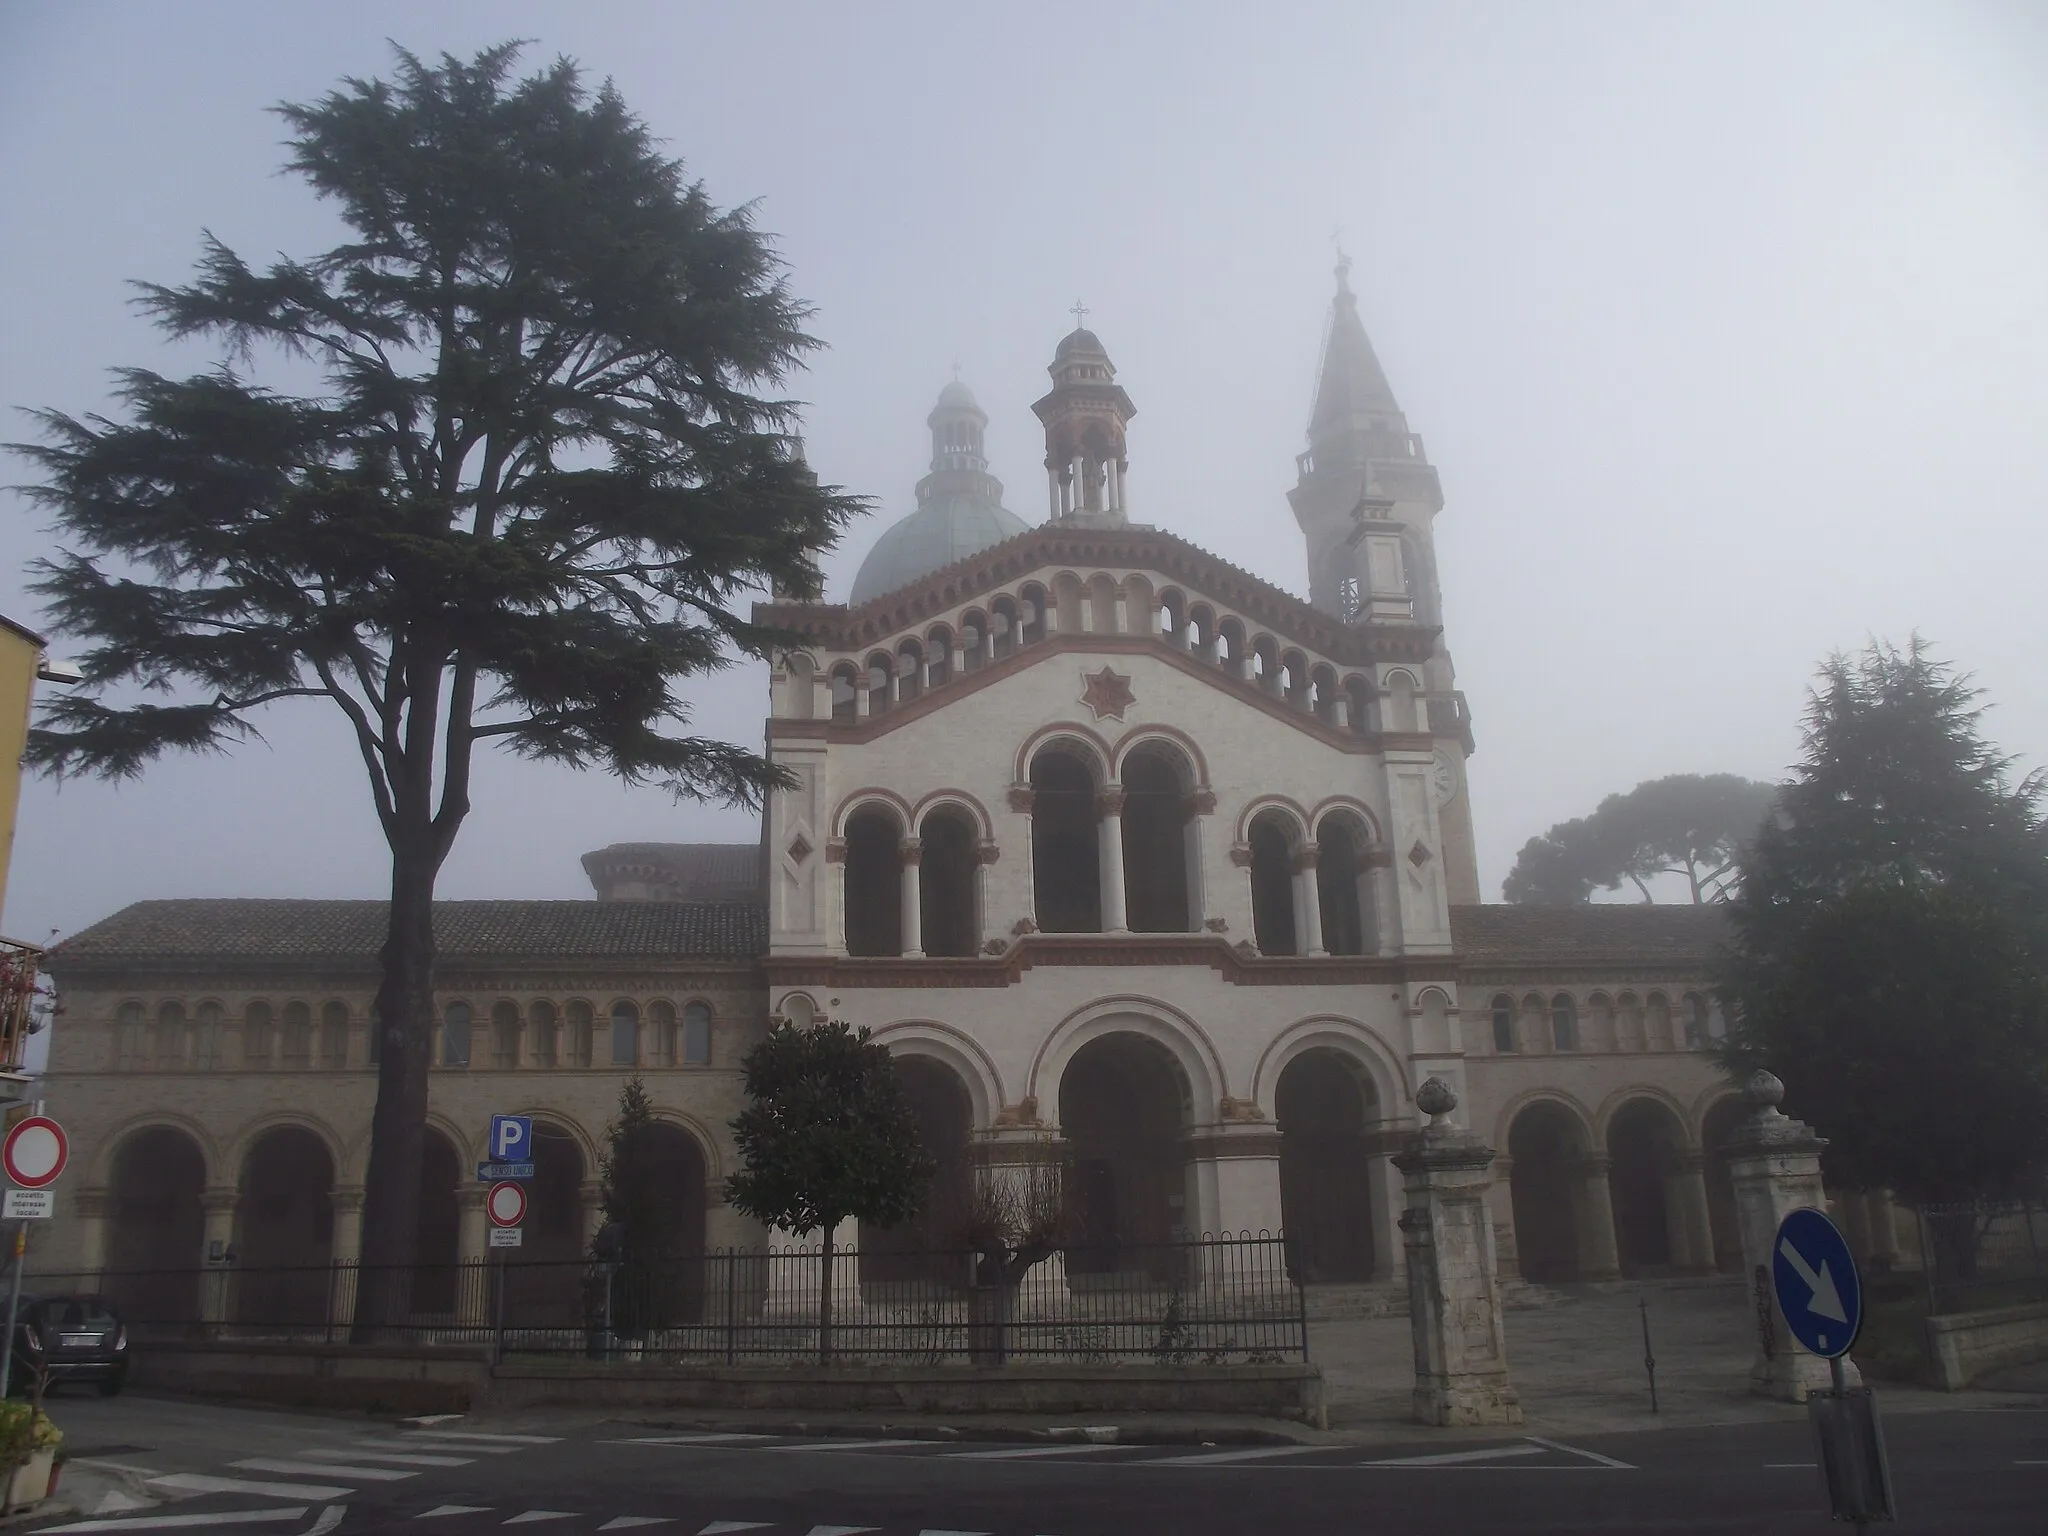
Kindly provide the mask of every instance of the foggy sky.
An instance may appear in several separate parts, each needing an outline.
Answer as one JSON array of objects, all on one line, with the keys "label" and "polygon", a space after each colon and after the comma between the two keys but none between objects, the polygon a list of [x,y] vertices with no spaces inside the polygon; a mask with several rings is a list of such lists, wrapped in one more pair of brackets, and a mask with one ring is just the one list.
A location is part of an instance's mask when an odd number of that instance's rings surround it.
[{"label": "foggy sky", "polygon": [[[2030,764],[2048,760],[2048,625],[2041,597],[2048,490],[2048,11],[2013,5],[1300,5],[1257,17],[1243,4],[956,6],[29,4],[0,0],[0,407],[99,408],[111,366],[204,367],[210,351],[165,346],[129,304],[128,278],[181,282],[208,227],[254,263],[332,244],[333,215],[278,169],[282,125],[263,109],[389,69],[388,37],[429,55],[524,36],[607,77],[723,205],[756,199],[829,348],[797,383],[814,467],[880,505],[827,565],[834,599],[927,465],[926,412],[956,363],[990,415],[989,452],[1012,511],[1043,520],[1042,442],[1028,408],[1078,295],[1140,411],[1131,429],[1131,512],[1305,595],[1304,551],[1284,498],[1304,435],[1339,228],[1377,352],[1445,487],[1437,534],[1448,640],[1479,740],[1469,774],[1488,898],[1525,839],[1648,777],[1689,770],[1775,778],[1794,757],[1805,686],[1827,652],[1919,629],[1988,691],[1991,736]],[[383,896],[388,861],[350,738],[332,707],[305,700],[267,715],[266,740],[220,758],[167,758],[138,783],[26,787],[3,927],[23,940],[76,929],[145,896]],[[440,883],[444,896],[585,897],[579,853],[612,841],[751,837],[751,818],[500,756],[479,762],[472,814]],[[39,514],[0,492],[0,611],[36,626],[20,567],[51,547]],[[700,688],[702,730],[759,743],[766,669],[745,665]]]}]

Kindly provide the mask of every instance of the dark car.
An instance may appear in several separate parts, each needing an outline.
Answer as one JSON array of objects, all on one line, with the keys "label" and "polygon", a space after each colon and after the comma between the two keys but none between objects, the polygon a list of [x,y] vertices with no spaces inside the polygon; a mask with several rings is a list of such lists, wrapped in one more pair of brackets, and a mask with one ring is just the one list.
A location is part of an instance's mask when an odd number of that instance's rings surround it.
[{"label": "dark car", "polygon": [[129,1341],[126,1327],[107,1300],[95,1294],[21,1296],[18,1310],[12,1367],[7,1387],[10,1396],[30,1391],[38,1374],[47,1371],[47,1386],[77,1381],[94,1383],[102,1395],[113,1396],[124,1387],[129,1369]]}]

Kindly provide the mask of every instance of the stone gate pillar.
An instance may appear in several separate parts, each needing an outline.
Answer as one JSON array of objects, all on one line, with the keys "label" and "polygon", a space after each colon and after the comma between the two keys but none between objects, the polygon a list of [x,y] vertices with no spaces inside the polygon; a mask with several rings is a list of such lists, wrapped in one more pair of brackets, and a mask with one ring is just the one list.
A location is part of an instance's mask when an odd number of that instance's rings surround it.
[{"label": "stone gate pillar", "polygon": [[[1733,1187],[1746,1274],[1754,1281],[1759,1267],[1769,1276],[1778,1226],[1786,1214],[1801,1207],[1825,1210],[1819,1155],[1827,1143],[1803,1122],[1784,1116],[1777,1107],[1784,1095],[1784,1084],[1770,1072],[1760,1071],[1750,1076],[1741,1093],[1750,1111],[1732,1130],[1723,1146]],[[1798,1346],[1781,1316],[1776,1316],[1769,1340],[1760,1335],[1750,1381],[1753,1393],[1799,1403],[1811,1392],[1830,1387],[1829,1363]],[[1853,1362],[1843,1361],[1850,1385],[1861,1382]]]},{"label": "stone gate pillar", "polygon": [[1512,1425],[1523,1418],[1508,1375],[1492,1216],[1487,1200],[1495,1151],[1447,1120],[1458,1099],[1447,1083],[1433,1076],[1420,1087],[1416,1102],[1432,1119],[1393,1161],[1403,1171],[1407,1207],[1400,1221],[1406,1254],[1415,1365],[1414,1416],[1421,1422],[1439,1425]]}]

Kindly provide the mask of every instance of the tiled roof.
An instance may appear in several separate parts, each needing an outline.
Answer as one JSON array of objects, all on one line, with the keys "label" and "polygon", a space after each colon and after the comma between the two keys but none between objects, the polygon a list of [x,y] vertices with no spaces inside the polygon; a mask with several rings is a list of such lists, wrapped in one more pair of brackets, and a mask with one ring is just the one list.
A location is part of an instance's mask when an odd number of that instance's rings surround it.
[{"label": "tiled roof", "polygon": [[[481,900],[436,902],[435,935],[441,959],[754,959],[766,951],[766,911],[755,903],[719,902]],[[186,899],[137,902],[67,939],[50,954],[50,968],[60,973],[68,963],[117,962],[375,960],[384,940],[387,903],[378,901],[223,899]]]},{"label": "tiled roof", "polygon": [[645,888],[645,899],[692,902],[751,902],[757,899],[761,885],[763,854],[759,838],[745,843],[616,843],[583,855],[582,862],[601,900],[615,899],[611,893],[620,884],[636,884]]},{"label": "tiled roof", "polygon": [[1591,904],[1574,906],[1545,906],[1501,903],[1476,906],[1453,906],[1450,913],[1454,950],[1467,965],[1495,967],[1522,964],[1626,963],[1640,967],[1668,964],[1674,968],[1698,969],[1728,933],[1724,910],[1718,905]]}]

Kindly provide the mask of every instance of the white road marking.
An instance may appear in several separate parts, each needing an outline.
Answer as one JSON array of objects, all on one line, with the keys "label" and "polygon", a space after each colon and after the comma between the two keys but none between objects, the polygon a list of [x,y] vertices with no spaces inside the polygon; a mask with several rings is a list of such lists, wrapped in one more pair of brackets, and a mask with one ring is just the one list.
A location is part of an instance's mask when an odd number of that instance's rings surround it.
[{"label": "white road marking", "polygon": [[1562,1453],[1582,1457],[1609,1468],[1624,1470],[1636,1470],[1633,1465],[1583,1448],[1575,1447],[1538,1436],[1527,1436],[1531,1443]]},{"label": "white road marking", "polygon": [[508,1519],[503,1524],[507,1525],[539,1522],[562,1518],[573,1518],[577,1512],[536,1509],[523,1512]]},{"label": "white road marking", "polygon": [[608,1441],[604,1443],[651,1445],[683,1445],[729,1443],[764,1440],[771,1437],[764,1434],[732,1432],[702,1432],[664,1436],[638,1437]]},{"label": "white road marking", "polygon": [[1040,1446],[1018,1447],[990,1450],[947,1453],[946,1459],[1010,1460],[1130,1450],[1132,1447],[1113,1444],[1074,1442]]},{"label": "white road marking", "polygon": [[123,1491],[117,1489],[106,1492],[90,1512],[95,1515],[109,1515],[151,1507],[149,1501],[138,1498]]},{"label": "white road marking", "polygon": [[515,1446],[559,1443],[562,1437],[554,1436],[429,1429],[414,1432],[408,1438],[509,1445]]},{"label": "white road marking", "polygon": [[715,1521],[700,1529],[697,1536],[728,1536],[729,1533],[766,1528],[768,1522],[744,1521]]},{"label": "white road marking", "polygon": [[442,1468],[474,1465],[475,1457],[432,1454],[381,1448],[373,1444],[361,1444],[342,1449],[322,1448],[306,1449],[295,1453],[304,1459],[356,1463],[365,1460],[409,1466]]},{"label": "white road marking", "polygon": [[919,1531],[919,1536],[992,1536],[992,1533],[980,1531],[967,1531],[927,1528]]},{"label": "white road marking", "polygon": [[675,1517],[656,1517],[620,1516],[599,1527],[599,1531],[605,1531],[632,1528],[666,1523]]},{"label": "white road marking", "polygon": [[881,1529],[876,1527],[852,1527],[832,1525],[814,1525],[806,1536],[859,1536],[863,1533],[875,1531]]},{"label": "white road marking", "polygon": [[452,1504],[439,1506],[414,1517],[416,1519],[425,1519],[465,1514],[490,1512],[490,1506],[467,1506]]},{"label": "white road marking", "polygon": [[418,1435],[409,1435],[398,1443],[414,1449],[441,1449],[466,1452],[475,1455],[490,1455],[498,1456],[518,1454],[528,1448],[523,1446],[464,1442],[450,1442],[444,1436],[422,1432]]},{"label": "white road marking", "polygon": [[346,1511],[346,1504],[334,1504],[325,1508],[304,1536],[325,1536],[338,1527]]},{"label": "white road marking", "polygon": [[79,1533],[180,1529],[215,1525],[294,1521],[302,1518],[310,1511],[305,1507],[286,1507],[262,1510],[170,1515],[104,1520],[92,1520],[44,1528],[52,1532]]},{"label": "white road marking", "polygon": [[248,1458],[231,1463],[234,1467],[245,1470],[300,1475],[318,1475],[382,1482],[403,1480],[419,1476],[419,1471],[397,1468],[354,1465],[335,1465],[322,1462],[275,1458]]},{"label": "white road marking", "polygon": [[350,1487],[249,1480],[194,1474],[173,1474],[150,1479],[150,1485],[193,1493],[243,1493],[283,1499],[303,1499],[323,1502],[346,1498],[359,1490]]},{"label": "white road marking", "polygon": [[[759,1448],[765,1452],[834,1452],[873,1449],[886,1447],[898,1448],[919,1443],[903,1438],[830,1441],[811,1443],[770,1445]],[[875,1528],[860,1527],[848,1530],[866,1530]]]},{"label": "white road marking", "polygon": [[1321,1446],[1287,1445],[1183,1455],[1157,1459],[1139,1464],[1147,1466],[1225,1464],[1304,1454],[1330,1448]]},{"label": "white road marking", "polygon": [[1369,1467],[1421,1467],[1444,1466],[1542,1454],[1547,1447],[1527,1444],[1513,1446],[1369,1461],[1357,1465]]}]

